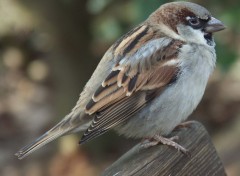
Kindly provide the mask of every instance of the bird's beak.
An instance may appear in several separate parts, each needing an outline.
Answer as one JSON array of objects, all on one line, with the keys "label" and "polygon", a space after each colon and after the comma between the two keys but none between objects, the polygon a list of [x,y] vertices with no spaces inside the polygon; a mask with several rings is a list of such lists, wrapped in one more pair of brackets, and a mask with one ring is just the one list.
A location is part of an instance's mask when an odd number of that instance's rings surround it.
[{"label": "bird's beak", "polygon": [[211,17],[211,18],[206,25],[204,29],[204,32],[208,33],[212,33],[220,31],[225,29],[226,28],[223,23],[219,20],[213,17]]}]

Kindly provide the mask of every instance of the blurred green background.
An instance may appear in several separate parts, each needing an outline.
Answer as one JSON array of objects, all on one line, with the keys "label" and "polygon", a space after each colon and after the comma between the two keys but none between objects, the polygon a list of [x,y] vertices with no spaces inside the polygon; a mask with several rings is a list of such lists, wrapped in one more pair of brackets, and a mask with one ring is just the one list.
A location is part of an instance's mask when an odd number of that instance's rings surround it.
[{"label": "blurred green background", "polygon": [[[20,162],[14,157],[14,153],[21,147],[27,144],[44,132],[68,113],[75,104],[83,87],[108,47],[122,35],[143,20],[163,3],[170,2],[166,0],[54,0],[45,1],[30,0],[0,0],[0,176],[95,176],[134,145],[137,141],[120,137],[113,132],[106,134],[82,146],[77,145],[81,135],[74,135],[63,137],[39,150]],[[204,124],[208,130],[229,176],[240,176],[240,170],[240,67],[240,22],[240,0],[215,0],[209,1],[197,0],[193,2],[201,4],[210,10],[214,16],[224,22],[227,27],[225,31],[219,32],[215,37],[218,58],[216,70],[210,79],[204,98],[197,109],[191,116]]]}]

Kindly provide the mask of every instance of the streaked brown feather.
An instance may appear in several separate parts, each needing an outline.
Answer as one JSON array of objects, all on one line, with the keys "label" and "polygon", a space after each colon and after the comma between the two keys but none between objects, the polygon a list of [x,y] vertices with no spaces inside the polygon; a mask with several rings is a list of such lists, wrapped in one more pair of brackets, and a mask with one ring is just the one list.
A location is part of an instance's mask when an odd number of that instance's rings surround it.
[{"label": "streaked brown feather", "polygon": [[112,71],[103,82],[102,85],[104,88],[106,85],[110,85],[116,82],[117,81],[117,77],[115,77],[119,74],[120,70],[115,70],[117,71]]},{"label": "streaked brown feather", "polygon": [[126,81],[130,81],[130,79],[127,75],[126,77],[126,74],[124,74],[121,82],[123,84],[123,88],[125,83],[126,85],[128,82]]},{"label": "streaked brown feather", "polygon": [[135,31],[131,34],[133,35],[127,35],[123,37],[121,41],[115,49],[114,53],[115,52],[118,56],[120,54],[121,56],[124,52],[125,48],[127,48],[136,37],[137,36],[139,35],[146,30],[147,26],[145,25],[141,25],[141,27],[137,27],[136,29],[138,30],[133,30]]},{"label": "streaked brown feather", "polygon": [[[175,74],[179,72],[179,69],[177,67],[173,66],[162,66],[157,68],[152,72],[150,74],[147,80],[147,83],[140,88],[143,90],[149,90],[159,88],[169,83],[172,78]],[[138,81],[141,83],[141,80]],[[145,79],[144,77],[141,79]]]},{"label": "streaked brown feather", "polygon": [[86,113],[91,115],[92,114],[96,112],[105,106],[110,103],[110,105],[113,101],[113,100],[117,99],[117,98],[122,96],[124,94],[124,90],[121,86],[121,88],[119,88],[115,91],[108,95],[96,102],[95,102],[91,100],[87,105],[85,109],[85,111]]},{"label": "streaked brown feather", "polygon": [[123,68],[119,73],[117,77],[117,84],[120,88],[122,84],[122,80],[125,74],[127,68],[125,67],[123,67]]},{"label": "streaked brown feather", "polygon": [[136,87],[136,83],[138,78],[138,74],[136,74],[132,79],[131,77],[129,84],[128,85],[127,94],[128,96],[132,94],[133,91]]},{"label": "streaked brown feather", "polygon": [[94,101],[95,102],[96,102],[111,94],[113,92],[117,90],[118,89],[120,88],[117,86],[116,85],[116,81],[114,84],[108,85],[104,87],[102,86],[99,87],[92,98]]}]

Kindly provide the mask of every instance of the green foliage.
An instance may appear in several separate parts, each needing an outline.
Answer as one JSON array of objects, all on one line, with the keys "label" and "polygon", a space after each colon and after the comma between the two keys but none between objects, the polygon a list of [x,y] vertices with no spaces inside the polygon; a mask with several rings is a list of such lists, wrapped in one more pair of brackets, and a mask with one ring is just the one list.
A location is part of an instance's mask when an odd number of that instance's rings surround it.
[{"label": "green foliage", "polygon": [[163,4],[169,2],[168,0],[148,0],[150,1],[142,0],[135,0],[133,1],[138,10],[139,14],[138,19],[135,21],[138,23],[146,19],[149,15]]},{"label": "green foliage", "polygon": [[221,67],[223,71],[228,71],[231,67],[236,61],[238,57],[237,58],[237,53],[232,49],[225,45],[219,43],[216,45],[217,57],[217,64]]}]

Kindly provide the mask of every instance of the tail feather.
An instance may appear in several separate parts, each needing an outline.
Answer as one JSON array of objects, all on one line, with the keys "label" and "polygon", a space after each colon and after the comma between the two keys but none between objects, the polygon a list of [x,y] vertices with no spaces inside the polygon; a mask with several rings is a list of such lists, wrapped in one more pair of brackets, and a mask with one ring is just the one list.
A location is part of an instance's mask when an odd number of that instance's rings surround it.
[{"label": "tail feather", "polygon": [[65,122],[67,121],[62,121],[59,123],[47,132],[41,136],[33,142],[26,146],[20,149],[20,150],[14,155],[18,157],[18,159],[22,159],[24,158],[36,150],[40,148],[48,143],[65,134],[69,132],[74,128],[72,126],[71,129],[68,125],[68,128],[61,128],[66,124]]},{"label": "tail feather", "polygon": [[42,136],[37,139],[32,143],[24,147],[18,151],[15,155],[16,156],[17,156],[19,160],[20,158],[20,160],[24,158],[36,150],[40,148],[50,142],[63,135],[64,133],[65,135],[65,131],[61,131],[60,133],[60,131],[57,133],[48,133],[48,132],[42,135]]}]

